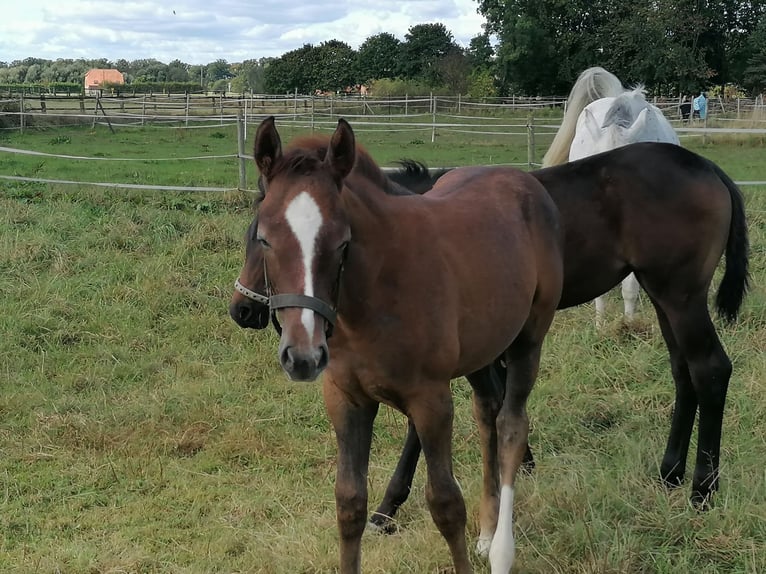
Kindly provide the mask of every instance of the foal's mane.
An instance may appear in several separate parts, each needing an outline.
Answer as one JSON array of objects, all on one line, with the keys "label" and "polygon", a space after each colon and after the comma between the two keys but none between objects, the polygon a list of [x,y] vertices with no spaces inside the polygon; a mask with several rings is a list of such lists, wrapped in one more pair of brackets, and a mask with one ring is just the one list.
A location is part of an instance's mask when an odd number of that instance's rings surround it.
[{"label": "foal's mane", "polygon": [[[272,168],[272,177],[278,174],[286,172],[307,175],[321,168],[330,143],[330,137],[325,135],[311,135],[309,136],[300,136],[292,140],[281,157]],[[412,191],[387,177],[363,146],[357,144],[353,172],[355,176],[370,180],[388,195],[413,195]],[[402,162],[402,171],[414,178],[417,171],[413,165],[409,165],[408,160]],[[255,200],[256,205],[263,200],[265,193],[265,184],[260,176],[258,182],[259,193]],[[428,175],[428,169],[424,166],[418,167]]]}]

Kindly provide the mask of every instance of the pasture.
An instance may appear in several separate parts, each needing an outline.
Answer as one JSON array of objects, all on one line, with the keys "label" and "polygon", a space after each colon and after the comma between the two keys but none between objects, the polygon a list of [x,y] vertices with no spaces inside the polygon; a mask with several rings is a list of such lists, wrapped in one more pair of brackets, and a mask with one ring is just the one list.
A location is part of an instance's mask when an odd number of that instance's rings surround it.
[{"label": "pasture", "polygon": [[[338,563],[333,490],[335,445],[317,384],[290,383],[276,361],[277,334],[240,330],[228,316],[227,305],[243,256],[242,236],[251,218],[249,194],[135,191],[0,181],[0,533],[0,572],[205,574],[237,572],[279,574],[332,572]],[[753,573],[766,571],[766,256],[766,187],[743,187],[750,227],[752,284],[739,321],[718,331],[734,365],[724,421],[721,488],[710,511],[700,514],[688,503],[689,483],[670,493],[656,479],[672,408],[673,390],[666,351],[646,296],[640,300],[638,325],[624,328],[617,297],[609,298],[606,328],[597,331],[589,305],[558,313],[544,347],[540,375],[529,402],[536,470],[519,480],[516,501],[517,571],[527,573]],[[133,129],[112,135],[105,129],[74,128],[0,136],[0,145],[67,155],[136,158],[135,162],[79,161],[0,153],[0,174],[85,181],[236,187],[236,158],[190,162],[159,161],[165,158],[236,153],[234,126],[203,130]],[[392,536],[364,535],[363,571],[384,573],[432,573],[449,571],[449,550],[430,519],[423,495],[424,474],[421,462],[411,497],[397,515],[398,532]],[[527,162],[526,136],[473,138],[444,132],[431,144],[429,135],[359,131],[358,137],[382,166],[407,156],[435,166]],[[456,380],[455,472],[467,499],[470,539],[478,536],[479,450],[467,383]],[[765,180],[763,138],[716,137],[681,139],[686,146],[716,161],[734,180]],[[384,408],[377,419],[370,469],[370,510],[378,503],[396,462],[407,425],[403,416]],[[476,572],[489,572],[486,563],[475,558]],[[280,129],[285,140],[301,130]],[[539,139],[538,159],[549,142]]]}]

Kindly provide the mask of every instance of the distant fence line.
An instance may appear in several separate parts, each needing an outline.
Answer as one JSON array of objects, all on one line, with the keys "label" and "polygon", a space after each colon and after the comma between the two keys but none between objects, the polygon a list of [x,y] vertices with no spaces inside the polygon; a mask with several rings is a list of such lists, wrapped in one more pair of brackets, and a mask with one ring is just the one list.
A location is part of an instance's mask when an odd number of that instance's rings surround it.
[{"label": "distant fence line", "polygon": [[[307,121],[309,125],[342,115],[349,118],[378,118],[393,127],[424,127],[422,118],[429,116],[433,124],[436,116],[446,116],[461,120],[494,120],[526,114],[532,116],[555,116],[563,114],[567,101],[561,97],[510,97],[473,99],[462,96],[445,96],[437,95],[379,98],[356,96],[257,95],[155,94],[103,96],[76,95],[72,96],[42,94],[35,96],[21,95],[0,100],[0,128],[23,130],[27,128],[57,125],[79,125],[107,120],[114,126],[136,126],[169,124],[186,126],[234,123],[238,114],[242,114],[246,121],[271,115],[286,119]],[[742,120],[766,114],[763,97],[758,98],[712,99],[708,102],[708,114],[721,120]],[[681,99],[649,98],[671,120],[680,122]],[[419,125],[412,124],[420,117]]]},{"label": "distant fence line", "polygon": [[[105,182],[91,182],[15,176],[0,174],[0,180],[52,184],[75,185],[130,189],[168,191],[197,192],[223,192],[239,190],[253,192],[248,186],[246,171],[247,163],[253,159],[246,151],[245,144],[247,123],[241,110],[234,118],[237,128],[237,153],[175,158],[153,158],[152,161],[196,161],[225,158],[238,158],[238,186],[224,187],[191,187]],[[536,134],[552,135],[558,128],[559,124],[537,124],[531,116],[524,124],[495,124],[491,127],[501,127],[502,131],[488,132],[498,135],[527,135],[528,162],[501,164],[521,167],[534,168],[540,166],[535,155]],[[50,153],[0,146],[0,153],[5,153],[51,157],[75,161],[124,161],[128,162],[147,161],[143,158],[107,158],[96,156],[76,156]],[[766,129],[742,129],[712,128],[702,125],[698,127],[681,127],[675,128],[685,137],[692,135],[701,136],[726,133],[739,134],[766,134]],[[411,130],[415,126],[420,125],[427,129],[432,129],[434,125],[440,130],[445,126],[457,126],[464,127],[476,124],[425,124],[406,124]],[[298,127],[305,127],[306,118],[290,119],[290,114],[284,114],[282,122]],[[365,127],[381,125],[381,122],[372,121],[368,120],[355,123],[355,129],[359,126],[363,132]],[[739,186],[766,186],[765,181],[736,181]],[[315,130],[321,127],[334,128],[334,122],[327,120],[314,124]],[[398,168],[388,168],[382,167],[383,171],[390,171]],[[519,131],[510,132],[509,127]],[[454,166],[433,167],[436,169]]]}]

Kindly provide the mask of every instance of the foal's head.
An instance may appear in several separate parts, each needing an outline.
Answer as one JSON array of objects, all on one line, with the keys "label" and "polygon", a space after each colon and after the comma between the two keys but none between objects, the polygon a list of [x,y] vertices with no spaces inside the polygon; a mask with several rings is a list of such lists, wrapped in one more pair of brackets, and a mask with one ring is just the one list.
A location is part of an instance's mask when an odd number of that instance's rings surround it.
[{"label": "foal's head", "polygon": [[354,135],[349,124],[342,118],[328,144],[292,148],[283,153],[280,139],[272,118],[267,118],[258,128],[255,140],[255,160],[264,181],[266,191],[259,210],[257,225],[253,225],[256,240],[263,250],[264,271],[270,296],[270,306],[281,337],[279,355],[284,370],[293,380],[310,381],[315,379],[327,365],[329,358],[327,340],[334,325],[340,278],[346,247],[350,239],[350,225],[341,204],[341,191],[344,180],[354,165],[356,151]]}]

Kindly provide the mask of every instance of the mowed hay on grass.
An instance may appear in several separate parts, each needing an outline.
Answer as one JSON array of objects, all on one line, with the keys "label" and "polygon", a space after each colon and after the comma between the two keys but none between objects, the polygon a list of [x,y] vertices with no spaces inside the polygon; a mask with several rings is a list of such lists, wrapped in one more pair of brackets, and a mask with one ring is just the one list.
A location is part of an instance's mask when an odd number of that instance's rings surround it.
[{"label": "mowed hay on grass", "polygon": [[[3,182],[0,221],[0,481],[0,572],[151,572],[174,573],[247,572],[279,573],[332,572],[338,565],[333,491],[335,443],[323,409],[319,385],[290,384],[277,365],[275,333],[242,331],[227,316],[228,299],[243,256],[242,238],[250,219],[250,196],[244,193],[202,194],[137,192]],[[655,479],[670,420],[673,392],[667,355],[648,301],[642,297],[639,328],[622,328],[619,297],[610,295],[606,329],[596,330],[591,306],[559,312],[545,346],[540,377],[529,403],[537,470],[520,480],[516,511],[519,573],[640,572],[766,572],[766,401],[764,394],[766,307],[766,187],[744,188],[751,233],[752,288],[738,322],[718,329],[734,364],[724,424],[721,490],[711,511],[699,514],[688,503],[689,485],[668,493]],[[450,565],[448,549],[430,519],[423,495],[425,475],[421,464],[410,499],[397,515],[398,533],[392,536],[364,535],[364,572],[442,572]],[[480,460],[467,383],[456,380],[455,472],[467,498],[470,537],[477,537]],[[378,419],[370,469],[370,508],[379,501],[396,462],[405,431],[404,417],[383,407]],[[120,156],[128,147],[163,158],[177,142],[169,131],[141,132],[145,147],[120,143],[103,131],[93,134],[72,131],[73,155],[91,155],[94,149]],[[758,160],[764,149],[711,141],[698,148],[737,179],[764,179]],[[237,165],[229,161],[193,168],[163,167],[153,181],[162,184],[233,185]],[[361,137],[375,157],[411,156],[434,165],[455,165],[445,146]],[[233,140],[185,133],[177,153],[193,155],[205,145],[214,151],[231,149]],[[2,155],[0,173],[56,175],[48,160],[36,166]],[[118,176],[91,162],[78,164],[77,178],[91,181]],[[31,133],[14,146],[47,149]],[[488,572],[485,562],[475,558],[476,572]]]}]

